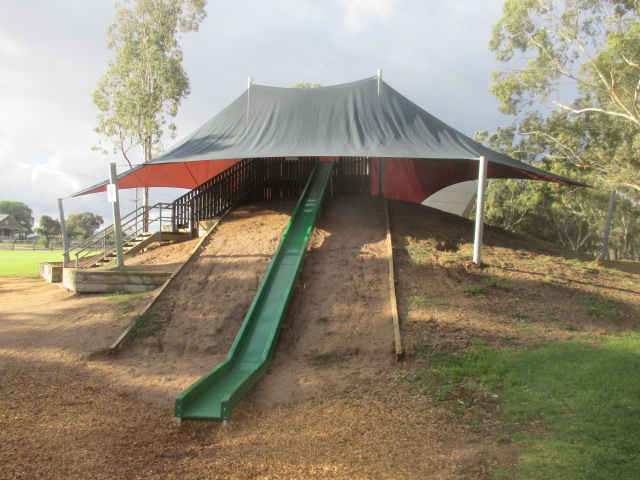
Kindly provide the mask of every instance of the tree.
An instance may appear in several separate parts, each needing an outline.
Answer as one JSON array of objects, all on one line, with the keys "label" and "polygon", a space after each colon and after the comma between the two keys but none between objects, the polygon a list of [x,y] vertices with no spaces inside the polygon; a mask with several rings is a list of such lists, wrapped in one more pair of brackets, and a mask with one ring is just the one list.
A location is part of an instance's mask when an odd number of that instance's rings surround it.
[{"label": "tree", "polygon": [[[206,0],[126,0],[123,8],[117,3],[116,21],[107,29],[108,47],[116,51],[116,56],[109,63],[107,72],[100,78],[92,99],[100,111],[97,118],[98,124],[95,130],[111,142],[114,153],[120,152],[131,167],[130,149],[141,145],[144,163],[153,158],[154,147],[159,146],[166,126],[171,133],[171,138],[175,137],[175,125],[171,121],[167,126],[167,118],[176,116],[180,102],[190,94],[189,80],[182,66],[183,54],[177,39],[180,34],[197,31],[206,14],[205,10]],[[148,207],[148,190],[145,189],[143,204]],[[102,147],[104,154],[109,152]]]},{"label": "tree", "polygon": [[93,235],[98,228],[105,222],[101,215],[95,215],[89,212],[83,212],[76,214],[71,214],[66,221],[66,227],[69,238],[77,240],[83,240]]},{"label": "tree", "polygon": [[[601,249],[609,193],[601,189],[559,185],[553,183],[521,180],[490,180],[486,208],[486,219],[487,223],[520,233],[563,245],[568,248],[597,256]],[[565,150],[575,148],[581,137],[575,130],[576,123],[561,121],[562,116],[552,115],[537,126],[543,131],[550,132],[554,138],[563,139],[560,144],[543,135],[518,135],[515,127],[500,129],[492,135],[482,132],[476,134],[476,139],[521,161],[531,163],[538,161],[537,166],[556,174],[574,179],[592,186],[601,186],[601,179],[593,169],[580,166],[566,160]],[[609,245],[613,258],[636,260],[639,254],[640,212],[631,200],[623,196],[618,198]],[[533,113],[522,124],[530,129],[541,120]]]},{"label": "tree", "polygon": [[[521,117],[538,108],[540,113],[538,126],[542,125],[550,110],[555,109],[556,120],[572,123],[576,129],[582,121],[604,129],[604,133],[597,135],[579,135],[583,148],[565,148],[564,153],[572,162],[593,168],[611,188],[624,191],[633,198],[640,199],[640,87],[640,2],[631,0],[505,0],[503,16],[494,27],[490,47],[495,52],[498,60],[509,64],[510,69],[494,72],[493,94],[502,102],[501,111]],[[548,140],[562,146],[569,146],[550,131],[521,129],[523,135],[546,135]],[[616,175],[622,167],[627,172],[623,175]]]},{"label": "tree", "polygon": [[33,230],[34,219],[32,215],[33,213],[32,209],[22,202],[14,201],[0,201],[0,213],[8,214],[28,231],[26,232],[30,234]]},{"label": "tree", "polygon": [[51,239],[53,237],[61,234],[61,226],[59,221],[51,218],[50,216],[44,215],[40,217],[39,223],[39,227],[35,228],[36,233],[40,235],[44,239],[43,243],[46,248],[49,248]]},{"label": "tree", "polygon": [[317,83],[303,82],[305,81],[297,81],[299,82],[294,82],[291,87],[292,88],[301,88],[306,89],[313,88],[317,88],[321,87],[321,85]]}]

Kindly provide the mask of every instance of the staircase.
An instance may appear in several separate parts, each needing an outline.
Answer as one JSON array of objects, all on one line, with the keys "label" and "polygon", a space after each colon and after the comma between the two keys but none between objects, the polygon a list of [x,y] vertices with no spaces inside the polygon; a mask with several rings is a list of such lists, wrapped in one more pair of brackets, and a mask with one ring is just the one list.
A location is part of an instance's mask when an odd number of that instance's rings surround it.
[{"label": "staircase", "polygon": [[[123,244],[123,254],[133,254],[147,247],[157,240],[158,232],[154,233],[144,232],[129,240]],[[89,264],[87,268],[97,268],[105,265],[115,260],[117,256],[116,252],[109,252],[93,263]],[[188,235],[184,234],[185,238]]]},{"label": "staircase", "polygon": [[[173,223],[173,204],[159,203],[151,207],[140,207],[122,218],[121,223],[123,247],[123,253],[134,253],[148,247],[154,242],[184,240],[190,235],[186,232],[175,231]],[[77,268],[95,268],[111,263],[116,257],[115,231],[112,224],[67,251],[70,258],[75,257],[70,266]],[[145,216],[149,220],[145,229],[144,223]],[[169,227],[170,231],[162,231]]]}]

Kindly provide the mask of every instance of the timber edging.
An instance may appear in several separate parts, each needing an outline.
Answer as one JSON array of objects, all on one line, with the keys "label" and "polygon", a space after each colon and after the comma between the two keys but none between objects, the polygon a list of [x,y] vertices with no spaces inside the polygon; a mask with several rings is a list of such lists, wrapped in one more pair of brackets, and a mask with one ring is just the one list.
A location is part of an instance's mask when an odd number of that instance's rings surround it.
[{"label": "timber edging", "polygon": [[386,197],[384,197],[384,207],[386,226],[386,235],[387,251],[389,266],[389,277],[390,303],[393,320],[394,335],[395,341],[395,351],[396,359],[399,360],[403,357],[403,351],[402,346],[396,295],[395,284],[393,253],[392,236],[391,238],[390,223],[388,205]]}]

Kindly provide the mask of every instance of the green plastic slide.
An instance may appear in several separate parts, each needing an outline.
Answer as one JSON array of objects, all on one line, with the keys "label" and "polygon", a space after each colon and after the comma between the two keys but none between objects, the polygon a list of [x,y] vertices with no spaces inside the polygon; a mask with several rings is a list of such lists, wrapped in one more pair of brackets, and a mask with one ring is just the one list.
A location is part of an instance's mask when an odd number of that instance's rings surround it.
[{"label": "green plastic slide", "polygon": [[265,372],[272,358],[282,322],[288,309],[322,202],[334,163],[317,163],[293,212],[292,216],[229,353],[224,361],[176,397],[174,415],[179,421],[184,418],[193,419],[230,419],[233,408]]}]

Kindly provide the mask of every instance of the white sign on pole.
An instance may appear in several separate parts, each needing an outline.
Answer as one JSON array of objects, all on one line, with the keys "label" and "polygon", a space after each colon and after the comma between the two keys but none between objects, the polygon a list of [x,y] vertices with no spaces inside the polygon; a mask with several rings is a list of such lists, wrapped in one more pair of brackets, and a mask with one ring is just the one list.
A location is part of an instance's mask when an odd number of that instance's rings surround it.
[{"label": "white sign on pole", "polygon": [[113,203],[115,203],[117,199],[116,190],[116,185],[114,184],[107,184],[107,194],[108,202]]}]

